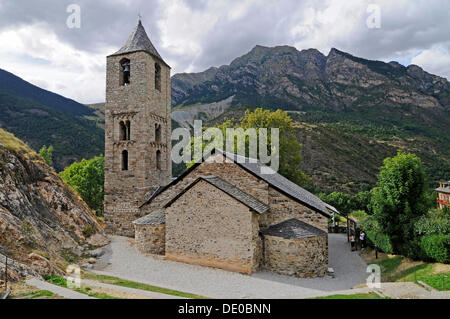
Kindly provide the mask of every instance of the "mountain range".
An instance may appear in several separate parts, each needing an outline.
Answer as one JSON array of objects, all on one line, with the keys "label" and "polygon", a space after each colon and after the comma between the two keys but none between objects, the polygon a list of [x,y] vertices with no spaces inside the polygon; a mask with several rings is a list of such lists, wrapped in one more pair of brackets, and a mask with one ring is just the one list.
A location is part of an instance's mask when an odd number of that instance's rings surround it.
[{"label": "mountain range", "polygon": [[0,127],[4,128],[29,144],[33,149],[38,150],[44,145],[54,145],[54,167],[59,171],[73,162],[84,157],[89,158],[103,153],[104,147],[104,132],[92,119],[95,115],[95,110],[73,100],[40,88],[27,82],[11,73],[0,69]]},{"label": "mountain range", "polygon": [[[432,188],[436,181],[450,178],[450,83],[444,78],[428,73],[416,65],[404,66],[398,63],[366,60],[333,48],[327,56],[315,49],[301,50],[288,46],[270,47],[256,46],[248,53],[221,67],[212,67],[203,72],[175,74],[172,78],[173,127],[182,126],[189,128],[195,119],[203,119],[205,126],[218,124],[226,118],[239,119],[248,108],[285,109],[293,119],[297,138],[303,144],[301,168],[312,177],[314,188],[327,191],[337,190],[353,193],[373,187],[378,170],[384,158],[394,155],[399,150],[415,153],[422,159]],[[82,157],[92,157],[103,152],[103,125],[104,121],[103,104],[85,106],[36,87],[0,69],[0,126],[11,131],[36,149],[45,144],[54,144],[57,170]],[[181,173],[182,167],[176,167],[175,174]]]},{"label": "mountain range", "polygon": [[243,115],[245,110],[257,107],[287,110],[294,120],[298,140],[303,144],[303,161],[300,165],[312,178],[315,186],[322,190],[337,190],[355,192],[370,188],[375,183],[378,170],[384,158],[395,154],[399,150],[416,153],[423,161],[432,187],[438,180],[450,178],[450,83],[444,78],[428,73],[416,65],[404,66],[396,62],[375,61],[359,58],[333,48],[326,57],[316,49],[301,50],[288,46],[272,47],[256,46],[248,53],[219,68],[209,68],[205,72],[173,75],[172,83],[173,118],[186,128],[195,119],[202,119],[212,126],[226,118],[238,118]]}]

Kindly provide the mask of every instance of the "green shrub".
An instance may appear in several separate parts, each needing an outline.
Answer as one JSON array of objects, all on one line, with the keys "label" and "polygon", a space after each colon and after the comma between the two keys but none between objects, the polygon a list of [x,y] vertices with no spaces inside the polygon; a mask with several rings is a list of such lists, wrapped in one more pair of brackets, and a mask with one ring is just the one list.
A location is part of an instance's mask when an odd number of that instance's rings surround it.
[{"label": "green shrub", "polygon": [[85,227],[83,231],[83,235],[87,238],[88,238],[94,234],[95,232],[93,228],[89,225]]},{"label": "green shrub", "polygon": [[441,234],[439,235],[426,235],[421,238],[421,247],[425,253],[427,257],[435,261],[442,263],[450,263],[450,235],[445,235]]},{"label": "green shrub", "polygon": [[359,226],[366,234],[368,241],[369,245],[371,244],[378,247],[382,251],[386,253],[393,253],[393,248],[390,240],[388,236],[384,233],[382,231],[376,219],[372,216],[366,216],[360,221]]},{"label": "green shrub", "polygon": [[414,227],[415,233],[418,235],[437,235],[441,234],[444,235],[450,233],[450,213],[443,210],[433,209],[428,212],[427,215],[421,217],[416,223]]}]

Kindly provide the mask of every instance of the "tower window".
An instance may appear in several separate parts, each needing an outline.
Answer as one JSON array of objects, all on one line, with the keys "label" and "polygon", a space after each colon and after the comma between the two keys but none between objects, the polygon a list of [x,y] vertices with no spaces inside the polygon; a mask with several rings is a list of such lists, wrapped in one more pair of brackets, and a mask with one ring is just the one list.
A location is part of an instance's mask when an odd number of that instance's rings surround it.
[{"label": "tower window", "polygon": [[120,126],[119,139],[122,140],[122,141],[127,139],[127,128],[124,122],[122,120],[119,124]]},{"label": "tower window", "polygon": [[155,63],[155,89],[161,91],[161,68],[159,64],[157,63]]},{"label": "tower window", "polygon": [[156,153],[156,167],[157,169],[161,169],[161,152],[159,149]]},{"label": "tower window", "polygon": [[128,85],[130,82],[130,60],[125,58],[120,61],[120,85],[125,86],[123,85]]},{"label": "tower window", "polygon": [[161,143],[161,125],[157,124],[155,124],[155,141],[159,143],[160,141]]},{"label": "tower window", "polygon": [[128,169],[128,152],[127,150],[123,150],[122,152],[121,167],[123,171],[129,170]]},{"label": "tower window", "polygon": [[131,125],[130,121],[126,121],[126,122],[121,121],[119,124],[120,128],[119,129],[119,138],[121,141],[130,140],[131,138]]},{"label": "tower window", "polygon": [[126,139],[126,140],[130,140],[131,138],[131,125],[130,121],[126,121],[127,134]]}]

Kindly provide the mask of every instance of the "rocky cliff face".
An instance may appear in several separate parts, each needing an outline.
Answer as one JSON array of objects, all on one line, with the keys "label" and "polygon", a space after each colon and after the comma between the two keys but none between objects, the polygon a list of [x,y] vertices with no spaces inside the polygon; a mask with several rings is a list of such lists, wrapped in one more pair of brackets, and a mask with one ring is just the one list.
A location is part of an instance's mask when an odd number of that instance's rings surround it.
[{"label": "rocky cliff face", "polygon": [[22,142],[0,129],[0,256],[0,266],[4,271],[4,254],[14,259],[14,263],[9,262],[12,272],[8,275],[13,279],[29,274],[45,274],[58,273],[70,263],[76,261],[87,247],[104,244],[106,239],[101,236],[102,228],[95,216],[83,201],[68,188],[54,171],[36,154],[25,146]]},{"label": "rocky cliff face", "polygon": [[379,61],[373,61],[355,57],[333,48],[327,57],[315,49],[299,51],[292,47],[284,46],[272,48],[257,46],[245,55],[234,60],[231,64],[216,68],[212,68],[200,73],[174,75],[172,82],[172,100],[174,105],[217,102],[234,95],[233,105],[278,107],[295,110],[300,110],[310,107],[324,107],[335,111],[366,104],[368,95],[372,98],[369,104],[386,103],[393,105],[405,105],[410,104],[422,108],[435,108],[437,111],[450,108],[450,83],[444,78],[430,74],[415,65],[405,67],[395,62],[386,63]]}]

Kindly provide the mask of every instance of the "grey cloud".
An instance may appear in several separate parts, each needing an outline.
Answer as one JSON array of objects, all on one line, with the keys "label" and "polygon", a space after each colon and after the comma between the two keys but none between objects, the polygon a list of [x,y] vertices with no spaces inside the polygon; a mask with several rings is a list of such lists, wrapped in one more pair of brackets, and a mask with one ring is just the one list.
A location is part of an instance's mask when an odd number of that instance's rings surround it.
[{"label": "grey cloud", "polygon": [[[302,39],[292,37],[290,30],[300,22],[294,13],[302,12],[311,7],[322,11],[328,3],[309,0],[303,1],[284,0],[261,2],[256,2],[244,16],[231,22],[225,18],[220,19],[201,41],[202,53],[196,56],[175,54],[161,47],[159,30],[156,23],[164,13],[164,2],[139,0],[132,1],[106,0],[13,0],[0,0],[0,29],[13,29],[23,25],[39,22],[44,22],[50,25],[61,40],[69,43],[78,49],[94,52],[105,46],[120,48],[136,24],[138,11],[142,13],[144,26],[161,55],[168,60],[177,61],[176,72],[182,72],[192,64],[195,71],[201,71],[211,66],[218,66],[230,63],[233,59],[246,53],[257,44],[269,46],[278,45],[293,45]],[[450,10],[450,2],[445,0],[410,2],[403,6],[396,5],[392,11],[382,7],[382,29],[368,29],[365,23],[365,14],[352,32],[324,43],[324,47],[334,47],[362,57],[374,59],[387,59],[412,49],[417,51],[429,48],[438,42],[450,49],[450,20],[447,15]],[[66,9],[70,3],[80,4],[82,12],[82,29],[68,29],[66,25],[67,14]],[[208,10],[208,0],[183,0],[191,9],[199,11]],[[303,39],[306,47],[298,49],[306,49],[314,45],[308,45],[308,34]]]}]

